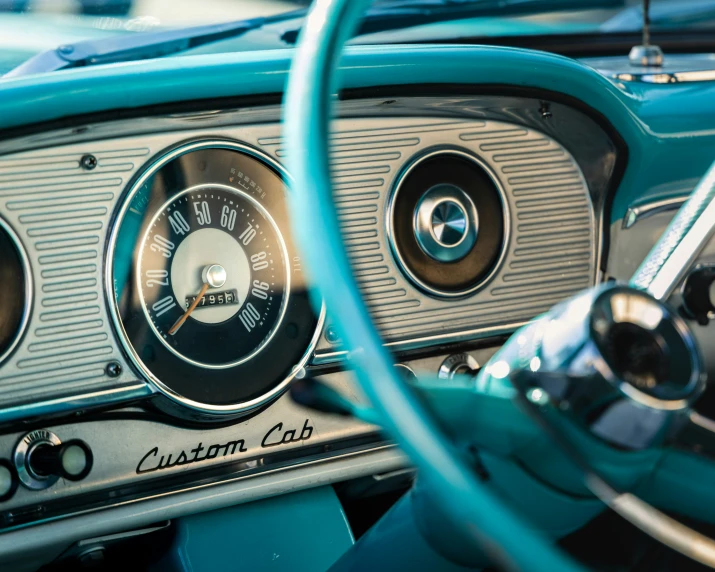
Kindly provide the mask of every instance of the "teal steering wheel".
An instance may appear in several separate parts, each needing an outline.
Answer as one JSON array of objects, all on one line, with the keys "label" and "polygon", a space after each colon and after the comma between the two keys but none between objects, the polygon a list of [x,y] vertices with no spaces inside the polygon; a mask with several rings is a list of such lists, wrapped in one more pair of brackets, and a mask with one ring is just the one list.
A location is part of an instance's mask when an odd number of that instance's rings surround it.
[{"label": "teal steering wheel", "polygon": [[[715,214],[715,168],[708,173],[628,286],[603,285],[555,308],[550,314],[515,335],[495,359],[499,360],[463,392],[429,401],[440,392],[426,379],[420,396],[397,375],[391,357],[383,346],[358,289],[345,249],[332,196],[329,156],[329,128],[338,64],[342,49],[371,0],[316,0],[303,28],[291,70],[285,106],[285,132],[290,170],[294,179],[292,198],[294,229],[313,280],[327,306],[347,347],[352,349],[349,359],[362,389],[381,418],[382,425],[410,457],[432,496],[452,522],[458,523],[465,537],[504,567],[554,572],[579,569],[577,565],[479,480],[466,454],[444,430],[452,422],[467,430],[477,443],[494,445],[495,435],[509,435],[523,444],[546,428],[557,443],[563,433],[579,439],[577,448],[561,439],[562,450],[584,471],[593,494],[653,536],[692,557],[715,566],[715,542],[674,521],[629,493],[621,494],[591,469],[596,466],[611,475],[646,474],[660,453],[661,435],[694,419],[690,407],[704,387],[697,350],[683,320],[663,304],[712,233]],[[567,405],[571,386],[600,378],[596,387],[599,397],[617,405],[607,413],[624,416],[626,424],[644,414],[662,425],[642,443],[631,443],[632,455],[617,447],[602,426],[590,428],[593,434],[579,437],[555,406],[547,410],[553,396],[561,392],[562,405]],[[644,309],[644,315],[627,315],[628,325],[647,337],[651,331],[669,339],[671,355],[678,355],[685,374],[669,378],[649,393],[637,387],[645,372],[631,368],[628,351],[650,346],[627,348],[622,356],[608,355],[621,350],[622,342],[598,344],[600,332],[586,326],[603,323],[609,336],[619,334],[624,323],[609,323],[602,311],[624,303]],[[512,404],[511,417],[502,420],[479,400],[491,398]],[[591,353],[588,361],[577,361],[586,347]],[[584,344],[573,346],[573,338],[583,336]],[[508,437],[494,448],[508,449]],[[541,419],[533,424],[525,411]],[[623,372],[610,366],[625,363]],[[636,482],[625,478],[626,490]],[[715,459],[715,445],[711,445],[710,457]],[[459,406],[463,415],[452,415]],[[541,382],[552,384],[545,390]]]},{"label": "teal steering wheel", "polygon": [[496,560],[524,569],[549,571],[574,570],[573,562],[533,529],[487,490],[415,396],[397,376],[391,357],[383,347],[359,292],[344,247],[332,196],[329,157],[329,126],[336,81],[335,74],[344,43],[350,38],[370,0],[317,0],[303,27],[299,45],[292,66],[286,101],[285,117],[290,169],[294,179],[293,220],[308,222],[294,227],[305,256],[310,276],[317,283],[347,347],[360,349],[350,354],[350,363],[365,394],[381,415],[383,427],[393,436],[418,468],[421,477],[438,497],[447,513],[457,522],[463,523],[474,539]]}]

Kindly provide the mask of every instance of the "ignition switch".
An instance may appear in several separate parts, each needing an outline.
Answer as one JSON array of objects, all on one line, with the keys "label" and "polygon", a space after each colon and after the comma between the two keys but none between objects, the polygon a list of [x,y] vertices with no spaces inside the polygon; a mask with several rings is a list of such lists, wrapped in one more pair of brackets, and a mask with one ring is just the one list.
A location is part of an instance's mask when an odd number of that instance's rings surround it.
[{"label": "ignition switch", "polygon": [[462,375],[473,376],[478,373],[480,366],[476,359],[469,354],[466,353],[452,354],[443,361],[439,369],[438,376],[442,379],[452,379],[456,375]]}]

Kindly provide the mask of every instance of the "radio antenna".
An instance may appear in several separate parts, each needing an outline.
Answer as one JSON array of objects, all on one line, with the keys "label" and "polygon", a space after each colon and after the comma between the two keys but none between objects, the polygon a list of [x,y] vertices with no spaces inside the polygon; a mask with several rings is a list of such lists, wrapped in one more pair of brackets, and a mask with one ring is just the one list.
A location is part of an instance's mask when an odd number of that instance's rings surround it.
[{"label": "radio antenna", "polygon": [[643,5],[642,10],[643,14],[642,37],[642,45],[634,46],[629,53],[629,61],[631,65],[645,67],[661,67],[663,64],[663,53],[660,47],[650,43],[650,0],[643,0]]}]

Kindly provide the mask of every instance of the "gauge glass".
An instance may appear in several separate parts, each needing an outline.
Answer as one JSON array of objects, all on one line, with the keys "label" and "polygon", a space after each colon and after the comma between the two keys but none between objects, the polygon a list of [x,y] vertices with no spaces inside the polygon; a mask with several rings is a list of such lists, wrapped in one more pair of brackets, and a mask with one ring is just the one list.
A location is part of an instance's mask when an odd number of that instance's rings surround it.
[{"label": "gauge glass", "polygon": [[[286,248],[279,230],[267,211],[251,197],[231,187],[212,185],[188,189],[174,196],[160,208],[151,221],[142,242],[136,275],[143,309],[157,337],[167,348],[186,361],[206,367],[230,367],[241,363],[259,352],[273,336],[281,323],[290,289]],[[196,300],[205,283],[207,288],[188,317],[178,328],[173,328]]]}]

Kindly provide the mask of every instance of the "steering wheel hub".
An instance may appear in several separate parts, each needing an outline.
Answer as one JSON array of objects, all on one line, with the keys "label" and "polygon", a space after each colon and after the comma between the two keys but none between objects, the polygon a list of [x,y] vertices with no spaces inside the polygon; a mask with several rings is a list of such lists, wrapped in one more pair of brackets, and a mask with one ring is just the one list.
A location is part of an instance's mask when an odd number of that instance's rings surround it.
[{"label": "steering wheel hub", "polygon": [[663,304],[644,292],[628,288],[620,287],[604,291],[594,302],[590,320],[590,333],[607,367],[607,375],[612,379],[618,379],[632,388],[631,395],[637,392],[662,402],[692,402],[701,392],[699,360],[690,359],[696,348],[692,335],[682,319]]}]

